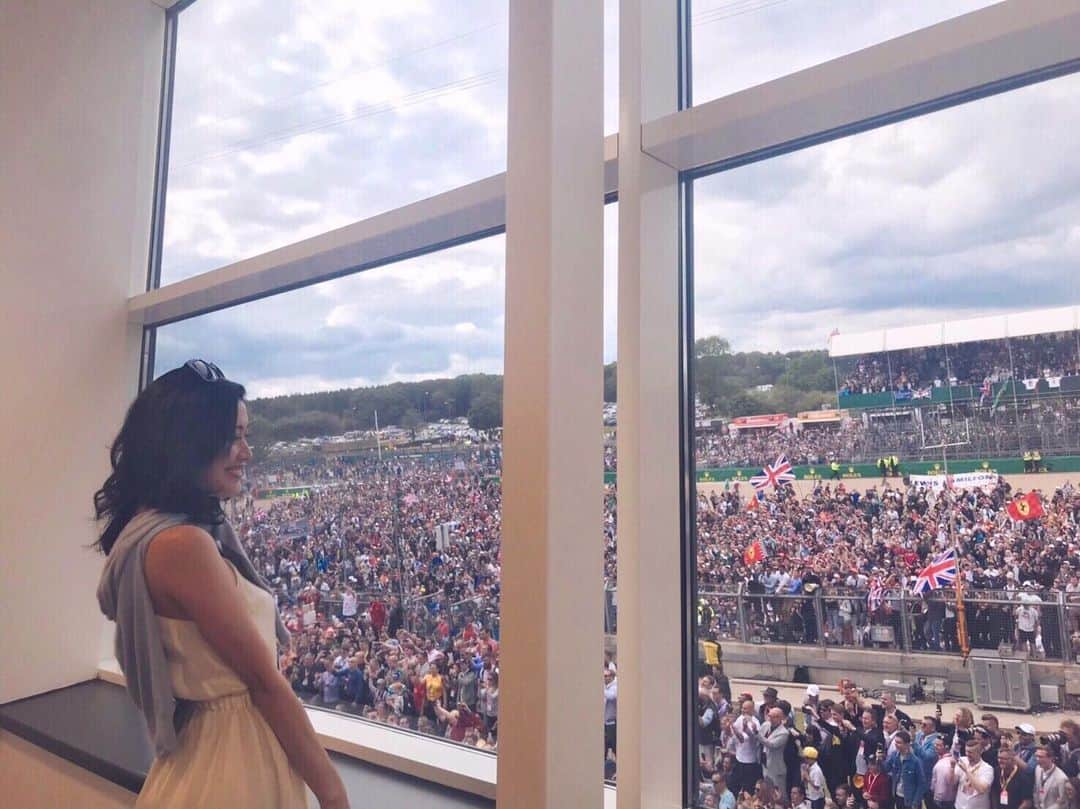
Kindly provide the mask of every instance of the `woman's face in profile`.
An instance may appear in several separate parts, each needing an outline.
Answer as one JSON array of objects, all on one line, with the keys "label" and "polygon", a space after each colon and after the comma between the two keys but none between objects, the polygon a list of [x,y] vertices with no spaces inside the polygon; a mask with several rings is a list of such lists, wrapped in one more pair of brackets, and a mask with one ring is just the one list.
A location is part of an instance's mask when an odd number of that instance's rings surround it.
[{"label": "woman's face in profile", "polygon": [[237,408],[237,415],[234,439],[229,445],[209,466],[206,473],[206,486],[209,492],[218,498],[225,499],[235,497],[241,493],[245,466],[253,455],[247,441],[248,416],[245,403],[239,400]]}]

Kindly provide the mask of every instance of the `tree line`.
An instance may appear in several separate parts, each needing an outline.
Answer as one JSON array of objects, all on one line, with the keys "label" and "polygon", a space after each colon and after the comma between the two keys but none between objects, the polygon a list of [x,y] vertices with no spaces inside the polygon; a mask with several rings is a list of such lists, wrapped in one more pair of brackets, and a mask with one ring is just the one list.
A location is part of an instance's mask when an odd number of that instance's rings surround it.
[{"label": "tree line", "polygon": [[[380,427],[395,426],[410,429],[442,419],[465,417],[474,429],[491,429],[502,425],[502,375],[472,374],[449,378],[256,399],[249,402],[250,433],[263,448],[273,443],[375,428],[376,411]],[[696,340],[694,356],[694,381],[699,400],[716,418],[817,409],[836,400],[833,370],[824,351],[760,352],[732,352],[728,341],[717,336]],[[616,402],[617,363],[604,365],[604,402]],[[756,387],[772,384],[770,391],[756,391]]]}]

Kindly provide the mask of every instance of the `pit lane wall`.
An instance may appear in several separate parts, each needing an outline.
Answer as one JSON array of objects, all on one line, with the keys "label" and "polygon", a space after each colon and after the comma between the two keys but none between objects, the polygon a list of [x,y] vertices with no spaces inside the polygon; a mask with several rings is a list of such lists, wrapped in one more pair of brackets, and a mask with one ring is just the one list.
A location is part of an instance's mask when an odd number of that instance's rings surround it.
[{"label": "pit lane wall", "polygon": [[[724,672],[732,678],[763,679],[792,682],[796,666],[808,666],[811,683],[834,683],[845,677],[854,678],[861,686],[873,689],[881,688],[885,679],[914,683],[920,678],[941,678],[947,680],[947,692],[950,698],[968,700],[972,698],[971,677],[968,667],[959,656],[846,648],[825,648],[799,645],[747,643],[725,639],[722,643]],[[1029,660],[1031,682],[1036,691],[1039,684],[1064,685],[1066,697],[1080,696],[1080,665],[1051,661]]]}]

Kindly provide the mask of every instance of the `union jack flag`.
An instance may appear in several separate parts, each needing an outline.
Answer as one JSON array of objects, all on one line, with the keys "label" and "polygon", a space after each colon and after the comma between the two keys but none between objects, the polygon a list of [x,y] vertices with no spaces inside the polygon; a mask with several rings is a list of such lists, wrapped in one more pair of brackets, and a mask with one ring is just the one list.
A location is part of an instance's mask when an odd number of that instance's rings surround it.
[{"label": "union jack flag", "polygon": [[792,471],[792,467],[785,454],[781,454],[774,463],[763,468],[763,474],[754,476],[749,480],[756,490],[763,490],[770,485],[777,489],[784,484],[793,482],[796,478]]},{"label": "union jack flag", "polygon": [[913,594],[920,595],[935,589],[946,587],[956,581],[957,573],[957,562],[955,549],[949,549],[939,555],[926,567],[920,573],[912,589]]}]

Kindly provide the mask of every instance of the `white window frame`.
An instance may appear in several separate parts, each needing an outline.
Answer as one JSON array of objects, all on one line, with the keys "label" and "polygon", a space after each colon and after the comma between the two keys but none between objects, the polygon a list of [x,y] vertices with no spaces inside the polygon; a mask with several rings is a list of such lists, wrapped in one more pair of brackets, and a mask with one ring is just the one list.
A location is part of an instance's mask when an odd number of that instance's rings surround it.
[{"label": "white window frame", "polygon": [[[679,456],[686,378],[687,294],[680,183],[693,174],[730,167],[1080,70],[1080,0],[1008,0],[698,106],[678,110],[678,8],[668,0],[622,0],[620,7],[620,132],[604,142],[604,193],[619,196],[619,461],[620,465],[619,774],[619,808],[688,806],[686,694],[671,694],[672,673],[688,665],[690,638],[686,623],[687,559],[693,559],[684,516],[694,458]],[[501,174],[164,287],[131,295],[127,312],[131,323],[150,328],[498,233],[506,227],[506,176]],[[514,806],[574,805],[570,786],[561,782],[541,796],[516,795]],[[567,577],[563,596],[591,605],[599,583]],[[554,12],[564,0],[511,0],[511,9]],[[510,53],[529,49],[530,31],[511,23]],[[503,767],[512,772],[528,753],[509,745],[499,750]],[[535,81],[510,82],[511,109],[517,94],[535,90]],[[504,593],[504,609],[521,610],[512,591]],[[548,60],[546,69],[556,81],[559,65]],[[511,375],[506,395],[515,397]]]}]

